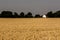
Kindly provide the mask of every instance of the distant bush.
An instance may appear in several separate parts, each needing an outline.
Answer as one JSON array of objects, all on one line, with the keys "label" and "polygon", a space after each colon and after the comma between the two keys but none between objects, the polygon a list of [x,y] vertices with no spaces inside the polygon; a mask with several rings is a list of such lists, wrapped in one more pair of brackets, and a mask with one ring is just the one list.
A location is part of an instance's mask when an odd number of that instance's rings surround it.
[{"label": "distant bush", "polygon": [[38,13],[37,15],[36,13],[35,18],[41,18],[41,17]]}]

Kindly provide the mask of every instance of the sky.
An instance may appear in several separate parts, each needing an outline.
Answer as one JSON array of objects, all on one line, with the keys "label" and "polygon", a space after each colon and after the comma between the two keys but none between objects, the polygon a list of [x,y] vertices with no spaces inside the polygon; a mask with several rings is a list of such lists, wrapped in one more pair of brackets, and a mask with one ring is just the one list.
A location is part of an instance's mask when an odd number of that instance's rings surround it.
[{"label": "sky", "polygon": [[44,14],[48,13],[46,12],[53,11],[54,12],[60,10],[60,0],[0,0],[0,11],[6,10],[13,11],[14,13],[14,11],[18,13],[23,12],[27,13],[28,12],[32,12],[34,14],[32,15],[37,14],[42,14],[40,15]]}]

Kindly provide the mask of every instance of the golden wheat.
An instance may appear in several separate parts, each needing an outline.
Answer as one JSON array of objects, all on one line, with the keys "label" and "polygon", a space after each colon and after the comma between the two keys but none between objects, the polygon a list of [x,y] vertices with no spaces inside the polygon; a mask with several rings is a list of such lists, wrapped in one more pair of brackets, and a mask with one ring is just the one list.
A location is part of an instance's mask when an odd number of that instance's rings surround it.
[{"label": "golden wheat", "polygon": [[60,19],[58,18],[0,18],[0,40],[60,40]]}]

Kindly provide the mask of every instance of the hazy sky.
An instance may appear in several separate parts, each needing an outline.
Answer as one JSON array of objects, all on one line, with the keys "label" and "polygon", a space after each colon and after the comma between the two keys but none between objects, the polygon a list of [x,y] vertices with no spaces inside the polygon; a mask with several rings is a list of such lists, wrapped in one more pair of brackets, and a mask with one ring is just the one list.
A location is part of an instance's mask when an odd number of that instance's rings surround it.
[{"label": "hazy sky", "polygon": [[46,14],[47,12],[53,10],[51,11],[55,11],[60,10],[60,0],[0,0],[0,11],[5,10],[10,10],[14,12],[15,11],[19,13],[22,11],[26,13],[28,12],[32,12],[34,14]]}]

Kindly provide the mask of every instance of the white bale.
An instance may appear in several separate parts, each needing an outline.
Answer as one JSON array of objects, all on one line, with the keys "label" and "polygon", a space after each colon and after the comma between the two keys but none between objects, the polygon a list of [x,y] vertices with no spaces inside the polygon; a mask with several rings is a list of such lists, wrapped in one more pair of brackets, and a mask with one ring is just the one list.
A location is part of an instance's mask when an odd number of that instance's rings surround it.
[{"label": "white bale", "polygon": [[43,18],[46,18],[46,15],[43,15]]}]

